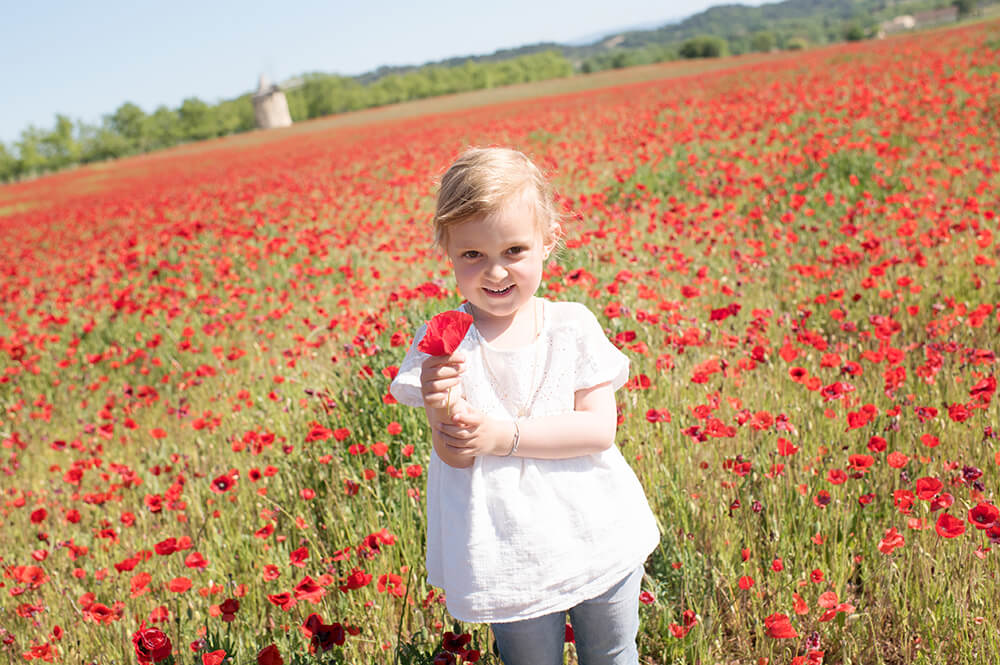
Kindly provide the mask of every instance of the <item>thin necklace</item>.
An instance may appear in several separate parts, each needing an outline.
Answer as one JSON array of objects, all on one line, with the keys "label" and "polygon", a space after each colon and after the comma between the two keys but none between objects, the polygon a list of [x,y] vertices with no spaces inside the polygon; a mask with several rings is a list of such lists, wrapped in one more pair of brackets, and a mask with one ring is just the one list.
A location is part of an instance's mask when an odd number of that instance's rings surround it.
[{"label": "thin necklace", "polygon": [[[531,343],[535,345],[535,356],[532,368],[531,380],[528,386],[528,391],[531,395],[527,403],[522,406],[514,405],[516,411],[515,418],[519,419],[527,417],[540,392],[541,386],[541,380],[536,387],[536,378],[539,365],[541,346],[538,342],[540,331],[538,323],[538,311],[539,305],[538,301],[533,301],[534,336]],[[476,332],[480,339],[480,351],[483,364],[491,381],[491,386],[498,398],[497,389],[500,383],[487,358],[486,349],[486,342],[477,328]],[[534,393],[531,392],[534,387]]]}]

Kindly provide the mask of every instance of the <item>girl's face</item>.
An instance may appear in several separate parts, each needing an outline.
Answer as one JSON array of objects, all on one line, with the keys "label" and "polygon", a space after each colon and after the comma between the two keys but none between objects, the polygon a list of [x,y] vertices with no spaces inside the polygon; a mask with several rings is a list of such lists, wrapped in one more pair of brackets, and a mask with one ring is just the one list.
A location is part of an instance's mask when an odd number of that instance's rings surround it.
[{"label": "girl's face", "polygon": [[459,289],[472,306],[478,322],[484,317],[494,324],[509,324],[529,304],[541,281],[543,264],[554,243],[546,244],[535,220],[533,194],[516,197],[494,215],[467,221],[448,229],[446,249],[452,264]]}]

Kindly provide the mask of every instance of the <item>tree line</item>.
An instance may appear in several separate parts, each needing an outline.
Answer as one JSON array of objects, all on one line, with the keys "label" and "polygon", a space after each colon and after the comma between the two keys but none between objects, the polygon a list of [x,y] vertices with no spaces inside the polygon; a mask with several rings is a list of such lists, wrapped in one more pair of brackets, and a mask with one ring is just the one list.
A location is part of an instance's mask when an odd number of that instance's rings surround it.
[{"label": "tree line", "polygon": [[[177,108],[159,107],[149,114],[134,103],[126,102],[96,125],[74,121],[65,114],[57,114],[53,128],[45,129],[30,125],[11,146],[0,142],[0,182],[21,179],[72,166],[143,153],[187,142],[203,140],[253,130],[256,126],[251,92],[237,98],[211,104],[195,97],[185,99]],[[470,60],[459,66],[449,67],[429,65],[401,73],[390,73],[366,84],[352,77],[318,73],[304,74],[301,85],[286,91],[290,114],[295,122],[328,115],[447,94],[569,76],[575,71],[570,61],[558,51],[550,50],[496,62],[477,62]]]},{"label": "tree line", "polygon": [[[808,46],[873,37],[881,21],[901,13],[912,13],[954,4],[961,15],[975,12],[978,0],[787,0],[755,7],[730,4],[711,8],[682,21],[651,30],[625,32],[610,46],[607,40],[584,46],[536,44],[461,60],[456,58],[420,67],[383,67],[357,77],[312,72],[301,76],[301,85],[286,92],[291,118],[296,121],[434,96],[570,76],[576,72],[587,73],[686,58],[710,58],[742,53],[802,49]],[[11,146],[0,142],[0,183],[81,164],[148,152],[183,143],[248,131],[256,126],[251,92],[213,105],[194,97],[186,99],[176,109],[161,106],[149,114],[135,104],[126,102],[96,125],[77,122],[62,114],[56,116],[54,128],[43,129],[30,125]]]}]

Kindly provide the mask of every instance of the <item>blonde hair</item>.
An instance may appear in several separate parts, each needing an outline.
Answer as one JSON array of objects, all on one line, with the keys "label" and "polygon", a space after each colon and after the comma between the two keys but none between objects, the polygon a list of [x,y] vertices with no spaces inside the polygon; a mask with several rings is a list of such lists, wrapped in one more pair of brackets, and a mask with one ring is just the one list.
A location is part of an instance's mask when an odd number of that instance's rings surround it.
[{"label": "blonde hair", "polygon": [[560,216],[552,187],[540,169],[523,153],[511,148],[468,148],[448,168],[441,180],[433,223],[436,244],[442,248],[446,244],[448,228],[476,218],[496,214],[511,200],[527,191],[533,191],[535,221],[545,244],[553,244],[558,238],[560,230]]}]

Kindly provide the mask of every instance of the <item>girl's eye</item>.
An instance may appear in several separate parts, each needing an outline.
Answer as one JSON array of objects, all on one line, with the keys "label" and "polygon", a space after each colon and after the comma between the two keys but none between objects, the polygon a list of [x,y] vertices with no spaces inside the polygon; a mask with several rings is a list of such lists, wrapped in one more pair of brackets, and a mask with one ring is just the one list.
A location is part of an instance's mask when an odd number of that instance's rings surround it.
[{"label": "girl's eye", "polygon": [[462,254],[463,258],[472,259],[477,258],[481,255],[478,251],[472,250],[468,250]]},{"label": "girl's eye", "polygon": [[526,250],[526,248],[521,246],[515,246],[508,249],[508,254],[514,255],[518,255]]}]

